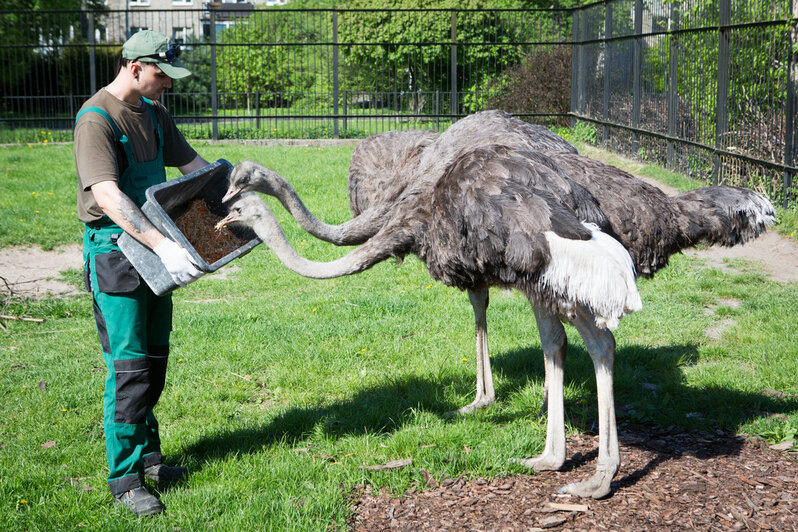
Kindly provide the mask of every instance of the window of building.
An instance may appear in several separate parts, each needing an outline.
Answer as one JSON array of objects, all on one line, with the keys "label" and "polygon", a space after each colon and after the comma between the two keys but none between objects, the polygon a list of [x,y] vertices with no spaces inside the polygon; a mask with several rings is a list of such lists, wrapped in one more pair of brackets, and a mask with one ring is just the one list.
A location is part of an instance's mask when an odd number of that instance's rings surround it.
[{"label": "window of building", "polygon": [[176,43],[185,43],[187,39],[192,33],[192,27],[172,27],[172,41]]},{"label": "window of building", "polygon": [[193,5],[193,0],[172,0],[172,5],[177,6],[189,6]]}]

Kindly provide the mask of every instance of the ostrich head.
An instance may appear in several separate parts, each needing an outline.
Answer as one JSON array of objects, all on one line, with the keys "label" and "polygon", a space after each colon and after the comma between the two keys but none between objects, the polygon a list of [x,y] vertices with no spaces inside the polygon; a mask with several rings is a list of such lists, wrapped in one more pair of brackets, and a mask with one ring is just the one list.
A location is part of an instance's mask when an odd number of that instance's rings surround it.
[{"label": "ostrich head", "polygon": [[253,192],[244,192],[230,204],[229,211],[226,217],[220,220],[215,227],[218,230],[230,224],[234,223],[244,225],[252,228],[268,217],[274,218],[267,205]]},{"label": "ostrich head", "polygon": [[286,182],[284,178],[272,170],[253,161],[244,161],[235,166],[230,175],[228,189],[222,200],[223,203],[242,193],[255,190],[272,196],[276,195],[276,191],[283,186]]}]

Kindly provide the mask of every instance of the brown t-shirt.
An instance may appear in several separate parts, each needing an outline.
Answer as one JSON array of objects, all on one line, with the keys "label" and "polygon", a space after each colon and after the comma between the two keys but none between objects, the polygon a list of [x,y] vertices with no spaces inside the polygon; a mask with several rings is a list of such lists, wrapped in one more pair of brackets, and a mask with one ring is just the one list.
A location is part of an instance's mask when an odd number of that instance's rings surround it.
[{"label": "brown t-shirt", "polygon": [[[127,159],[124,151],[117,141],[112,127],[103,116],[95,112],[86,112],[78,121],[74,130],[74,147],[78,182],[77,205],[79,219],[83,222],[97,221],[104,213],[97,204],[90,187],[98,182],[110,180],[118,181],[120,174],[127,166]],[[157,138],[149,109],[142,103],[138,106],[129,104],[115,97],[103,88],[85,102],[81,109],[92,106],[105,110],[123,134],[129,138],[137,161],[150,161],[156,158],[158,149]],[[164,136],[163,158],[165,166],[182,166],[193,161],[198,154],[187,142],[164,106],[155,101],[155,112]]]}]

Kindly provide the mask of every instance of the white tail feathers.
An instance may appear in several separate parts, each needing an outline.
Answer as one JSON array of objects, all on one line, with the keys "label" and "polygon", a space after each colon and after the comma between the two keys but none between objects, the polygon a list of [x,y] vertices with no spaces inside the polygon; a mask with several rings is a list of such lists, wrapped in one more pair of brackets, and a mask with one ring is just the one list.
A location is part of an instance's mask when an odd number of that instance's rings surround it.
[{"label": "white tail feathers", "polygon": [[546,237],[551,251],[551,260],[541,276],[542,282],[558,296],[571,303],[583,304],[593,312],[598,327],[612,329],[616,328],[620,317],[642,308],[642,302],[636,286],[634,266],[630,255],[620,243],[608,235],[600,231],[596,225],[584,223],[586,227],[592,231],[591,240],[573,240],[560,237],[552,232],[547,232]]}]

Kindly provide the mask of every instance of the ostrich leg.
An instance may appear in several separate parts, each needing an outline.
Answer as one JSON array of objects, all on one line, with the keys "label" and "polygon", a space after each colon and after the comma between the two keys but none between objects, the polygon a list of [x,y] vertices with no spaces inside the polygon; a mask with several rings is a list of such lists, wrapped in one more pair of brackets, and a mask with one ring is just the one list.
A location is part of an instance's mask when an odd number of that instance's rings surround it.
[{"label": "ostrich leg", "polygon": [[533,305],[545,359],[545,393],[544,406],[548,407],[547,420],[547,433],[545,447],[543,453],[536,457],[528,459],[511,459],[511,461],[521,464],[537,471],[552,470],[557,470],[564,464],[566,451],[565,440],[563,385],[564,369],[564,364],[567,348],[567,340],[564,328],[557,315],[545,309]]},{"label": "ostrich leg", "polygon": [[615,340],[609,329],[601,329],[596,326],[594,316],[584,307],[580,307],[572,322],[583,339],[593,361],[597,382],[599,429],[599,451],[595,476],[583,482],[568,484],[560,489],[559,493],[569,493],[583,497],[603,498],[610,493],[612,479],[619,469],[620,461],[613,393],[613,368],[615,349]]},{"label": "ostrich leg", "polygon": [[474,290],[469,289],[468,294],[474,311],[476,335],[476,353],[477,373],[476,396],[473,402],[457,410],[446,412],[448,416],[460,415],[470,413],[477,409],[483,408],[493,403],[495,399],[495,394],[490,363],[487,336],[487,327],[486,312],[489,302],[489,291],[486,287]]}]

